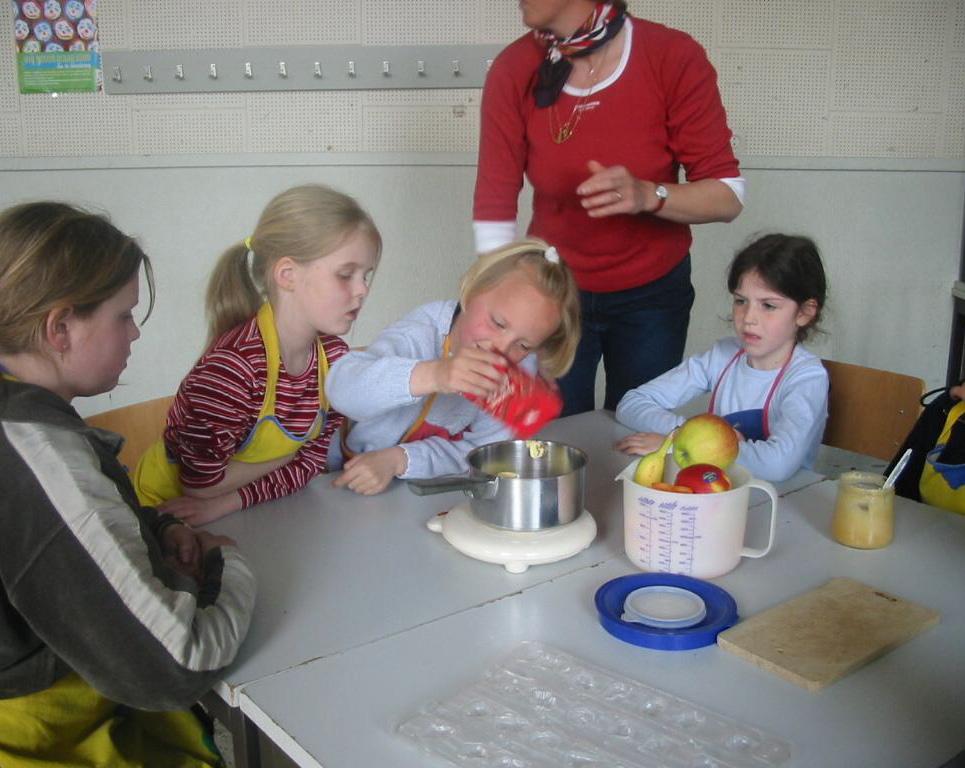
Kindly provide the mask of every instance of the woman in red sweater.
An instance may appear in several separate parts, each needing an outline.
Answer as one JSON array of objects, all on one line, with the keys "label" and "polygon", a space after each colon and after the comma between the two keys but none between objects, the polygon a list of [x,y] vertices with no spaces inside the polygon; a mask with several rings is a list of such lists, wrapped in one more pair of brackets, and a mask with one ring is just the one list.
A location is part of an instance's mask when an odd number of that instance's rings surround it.
[{"label": "woman in red sweater", "polygon": [[[614,408],[624,393],[680,363],[694,294],[690,279],[690,224],[733,220],[742,210],[743,187],[713,69],[700,45],[685,33],[629,16],[622,0],[602,4],[591,0],[521,0],[523,22],[534,31],[509,45],[494,61],[485,85],[474,219],[477,251],[488,251],[516,237],[517,202],[524,176],[533,187],[533,216],[528,231],[556,246],[582,289],[583,335],[574,367],[560,382],[566,402],[565,415],[593,409],[595,372],[602,356],[607,374],[605,408]],[[683,167],[687,183],[677,183]]]}]

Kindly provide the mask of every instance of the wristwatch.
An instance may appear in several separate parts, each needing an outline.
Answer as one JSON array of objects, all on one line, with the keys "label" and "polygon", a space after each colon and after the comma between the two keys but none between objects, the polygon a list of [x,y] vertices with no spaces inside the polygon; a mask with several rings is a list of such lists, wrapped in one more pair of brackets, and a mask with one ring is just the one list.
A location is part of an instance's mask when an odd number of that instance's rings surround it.
[{"label": "wristwatch", "polygon": [[654,191],[658,201],[657,206],[649,213],[655,214],[661,210],[665,204],[669,196],[669,190],[663,185],[661,184],[656,186]]}]

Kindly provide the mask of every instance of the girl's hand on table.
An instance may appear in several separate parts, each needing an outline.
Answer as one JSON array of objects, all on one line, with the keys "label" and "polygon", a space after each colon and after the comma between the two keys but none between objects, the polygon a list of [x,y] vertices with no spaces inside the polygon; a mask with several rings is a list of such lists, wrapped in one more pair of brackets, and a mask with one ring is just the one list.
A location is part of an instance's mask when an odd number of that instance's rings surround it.
[{"label": "girl's hand on table", "polygon": [[621,452],[637,455],[645,455],[659,449],[667,435],[657,433],[645,432],[630,434],[616,443],[614,447]]},{"label": "girl's hand on table", "polygon": [[202,549],[195,530],[186,525],[174,523],[167,526],[161,534],[161,545],[165,560],[173,569],[192,578],[200,584],[201,572]]},{"label": "girl's hand on table", "polygon": [[203,498],[185,495],[169,500],[158,506],[159,511],[171,514],[191,526],[200,526],[212,522],[240,509],[242,505],[241,498],[235,490],[230,492],[209,498]]},{"label": "girl's hand on table", "polygon": [[405,472],[407,464],[405,451],[397,445],[390,448],[360,454],[345,462],[342,474],[333,481],[332,485],[339,488],[344,487],[362,495],[375,495],[385,490],[394,477]]},{"label": "girl's hand on table", "polygon": [[223,546],[232,546],[236,543],[228,537],[196,530],[187,525],[175,524],[165,527],[161,537],[162,551],[168,564],[176,571],[195,580],[200,585],[203,580],[203,563],[205,555],[212,549]]}]

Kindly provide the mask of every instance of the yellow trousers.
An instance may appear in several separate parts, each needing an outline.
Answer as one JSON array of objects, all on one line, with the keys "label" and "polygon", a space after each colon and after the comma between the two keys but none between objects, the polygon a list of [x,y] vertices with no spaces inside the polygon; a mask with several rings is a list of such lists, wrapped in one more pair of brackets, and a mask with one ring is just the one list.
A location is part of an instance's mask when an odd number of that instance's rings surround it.
[{"label": "yellow trousers", "polygon": [[60,680],[48,689],[14,699],[0,699],[0,765],[4,768],[39,768],[45,766],[132,768],[143,766],[154,768],[180,768],[223,767],[224,763],[210,736],[196,716],[189,711],[155,712],[133,710],[106,699],[74,673]]}]

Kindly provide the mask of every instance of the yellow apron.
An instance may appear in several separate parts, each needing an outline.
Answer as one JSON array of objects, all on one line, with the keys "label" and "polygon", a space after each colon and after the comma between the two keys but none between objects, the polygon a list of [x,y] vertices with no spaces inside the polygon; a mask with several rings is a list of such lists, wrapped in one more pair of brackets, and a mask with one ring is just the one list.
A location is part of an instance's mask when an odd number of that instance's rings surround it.
[{"label": "yellow apron", "polygon": [[[257,323],[265,348],[268,371],[263,402],[255,424],[244,441],[230,460],[248,463],[261,463],[293,455],[307,442],[315,438],[321,433],[328,408],[328,402],[324,392],[324,383],[329,367],[322,343],[318,342],[318,385],[319,411],[310,429],[303,435],[292,434],[282,426],[274,414],[278,376],[281,363],[280,349],[271,306],[267,301],[257,313]],[[167,500],[183,495],[179,464],[169,458],[162,440],[152,445],[138,463],[132,479],[139,499],[143,505],[156,506]]]},{"label": "yellow apron", "polygon": [[[923,502],[960,514],[965,514],[965,484],[954,488],[940,470],[962,472],[961,465],[953,467],[941,466],[937,469],[933,462],[937,462],[940,448],[930,453],[924,465],[919,483],[919,491]],[[942,431],[936,442],[936,446],[943,446],[949,441],[952,429],[965,412],[965,401],[960,401],[951,408]]]},{"label": "yellow apron", "polygon": [[51,765],[86,766],[181,768],[225,765],[209,734],[191,711],[155,712],[133,710],[106,699],[73,672],[45,690],[13,699],[0,699],[0,765],[4,768],[38,768]]}]

